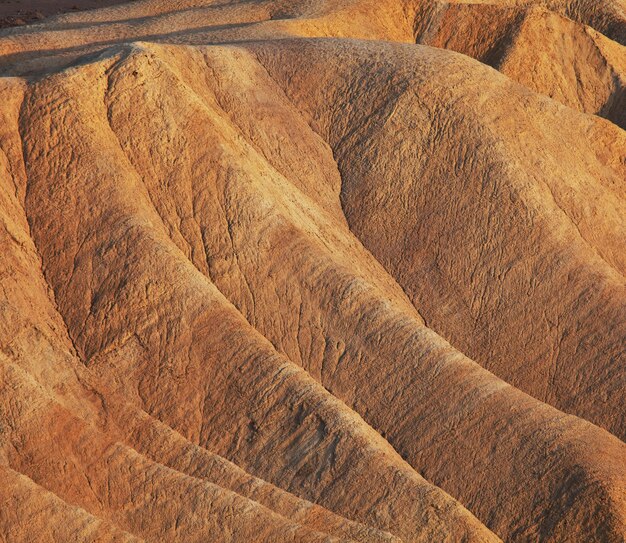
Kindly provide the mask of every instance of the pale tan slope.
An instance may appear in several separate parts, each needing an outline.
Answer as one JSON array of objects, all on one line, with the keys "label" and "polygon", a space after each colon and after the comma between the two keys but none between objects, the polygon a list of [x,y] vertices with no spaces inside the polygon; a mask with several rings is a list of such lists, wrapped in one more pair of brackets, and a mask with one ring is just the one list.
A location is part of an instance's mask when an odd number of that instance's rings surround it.
[{"label": "pale tan slope", "polygon": [[532,0],[536,4],[543,4],[566,17],[586,25],[590,26],[620,44],[626,45],[626,1],[620,0]]},{"label": "pale tan slope", "polygon": [[[226,304],[208,278],[243,312],[250,324],[369,422],[418,470],[448,489],[505,539],[601,538],[617,542],[624,526],[624,445],[606,432],[530,398],[478,367],[427,328],[397,285],[353,237],[340,210],[341,182],[330,150],[250,53],[238,48],[177,48],[143,45],[119,51],[122,56],[80,66],[42,80],[31,88],[20,119],[29,181],[26,208],[47,275],[77,349],[103,382],[191,440],[231,459],[249,471],[340,514],[391,531],[404,539],[455,538],[480,532],[467,513],[422,480],[397,458],[387,443],[282,356]],[[467,78],[477,63],[450,53],[411,46],[404,49],[377,44],[308,41],[253,46],[266,66],[308,115],[317,98],[344,114],[335,127],[358,127],[367,107],[350,110],[337,101],[351,84],[343,70],[356,68],[344,59],[384,59],[384,65],[418,74],[409,60],[423,59],[422,78],[451,61]],[[331,98],[309,92],[301,104],[291,88],[313,75]],[[355,69],[356,84],[349,90],[386,94],[391,80],[361,79]],[[54,220],[56,214],[81,218],[70,226]],[[538,99],[517,87],[509,88],[531,102]],[[313,57],[329,68],[323,81]],[[494,87],[507,80],[491,70]],[[404,118],[413,131],[421,125]]]},{"label": "pale tan slope", "polygon": [[[201,0],[136,0],[125,5],[64,15],[56,18],[55,21],[64,24],[81,24],[104,23],[134,19],[142,19],[148,16],[164,15],[185,11],[201,15],[204,7],[214,9],[213,13],[241,8],[249,12],[261,6],[272,14],[272,19],[278,20],[295,17],[308,18],[329,15],[339,12],[362,15],[361,25],[366,21],[366,15],[369,14],[369,24],[378,25],[384,21],[388,29],[393,26],[396,32],[408,22],[399,13],[405,13],[409,22],[416,10],[440,1],[420,0],[309,0],[297,2],[286,0],[260,0],[256,2]],[[447,4],[486,6],[509,8],[545,7],[563,16],[593,28],[619,43],[626,44],[626,3],[622,0],[450,0]],[[345,24],[356,26],[354,20]],[[358,32],[358,28],[351,31]]]},{"label": "pale tan slope", "polygon": [[[599,424],[622,438],[626,432],[623,407],[626,385],[623,369],[625,322],[624,252],[626,229],[624,133],[608,123],[579,115],[528,93],[506,79],[476,65],[476,80],[468,79],[468,69],[461,58],[427,49],[418,57],[413,48],[381,46],[349,55],[350,61],[337,62],[333,47],[316,44],[316,60],[311,73],[321,73],[321,65],[331,65],[322,81],[313,88],[305,71],[298,77],[288,68],[291,58],[273,60],[271,48],[265,59],[297,105],[307,109],[312,124],[330,141],[342,176],[342,204],[352,230],[400,283],[428,324],[460,349],[503,378],[537,398]],[[510,106],[505,115],[496,107],[507,99]],[[405,63],[390,64],[385,55],[400,57]],[[371,88],[363,86],[365,72],[375,74],[368,78]],[[556,133],[551,129],[557,122],[563,130]],[[487,88],[483,82],[490,77],[493,83]],[[618,159],[611,163],[604,162],[606,156]]]},{"label": "pale tan slope", "polygon": [[[143,40],[199,44],[218,43],[293,36],[333,36],[408,41],[414,41],[413,28],[414,9],[396,0],[388,0],[384,4],[371,0],[345,0],[341,2],[314,0],[305,3],[274,0],[270,1],[217,3],[210,1],[173,4],[150,0],[91,12],[69,14],[30,28],[10,29],[0,32],[0,68],[12,73],[30,73],[70,64],[86,52],[101,50],[113,44],[136,40]],[[101,14],[93,22],[94,14]]]}]

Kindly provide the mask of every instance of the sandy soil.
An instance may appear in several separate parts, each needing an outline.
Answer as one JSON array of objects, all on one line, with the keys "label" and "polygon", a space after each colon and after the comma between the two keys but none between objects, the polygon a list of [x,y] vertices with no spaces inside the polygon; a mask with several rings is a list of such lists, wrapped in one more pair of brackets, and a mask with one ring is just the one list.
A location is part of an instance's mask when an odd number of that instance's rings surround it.
[{"label": "sandy soil", "polygon": [[98,8],[123,3],[128,0],[17,0],[0,0],[0,28],[29,24],[53,15],[75,11],[80,11]]},{"label": "sandy soil", "polygon": [[449,543],[625,543],[626,515],[626,133],[624,127],[626,18],[623,0],[138,0],[132,3],[51,17],[34,25],[0,30],[0,543],[162,543]]}]

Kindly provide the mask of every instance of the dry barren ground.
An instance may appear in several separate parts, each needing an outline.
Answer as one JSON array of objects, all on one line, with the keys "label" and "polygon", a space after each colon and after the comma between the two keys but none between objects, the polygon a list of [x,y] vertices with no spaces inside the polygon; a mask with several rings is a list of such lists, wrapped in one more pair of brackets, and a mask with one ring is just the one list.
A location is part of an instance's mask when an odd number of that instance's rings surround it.
[{"label": "dry barren ground", "polygon": [[[389,0],[138,0],[101,9],[55,14],[73,6],[32,7],[51,18],[0,31],[0,542],[129,541],[318,542],[624,542],[626,531],[626,159],[626,6],[622,0],[497,0],[487,1]],[[0,17],[16,17],[29,3],[0,4]]]}]

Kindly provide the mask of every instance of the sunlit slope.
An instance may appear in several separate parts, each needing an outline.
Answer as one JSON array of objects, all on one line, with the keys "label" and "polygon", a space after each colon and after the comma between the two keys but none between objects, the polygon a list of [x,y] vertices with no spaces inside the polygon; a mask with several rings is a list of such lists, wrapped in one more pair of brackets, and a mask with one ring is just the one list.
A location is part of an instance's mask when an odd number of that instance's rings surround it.
[{"label": "sunlit slope", "polygon": [[[624,405],[626,134],[613,122],[582,112],[616,99],[602,92],[571,96],[565,83],[555,101],[529,82],[521,84],[466,55],[413,43],[424,4],[394,2],[147,2],[64,16],[36,26],[0,33],[0,132],[0,388],[0,499],[19,498],[15,512],[0,511],[0,540],[179,541],[621,541],[626,527],[626,461]],[[568,36],[586,35],[618,52],[619,4],[555,4],[528,10],[523,17],[543,14]],[[594,79],[593,62],[574,48],[573,59],[555,56],[554,66],[592,66],[586,77]],[[518,66],[523,39],[498,67]],[[546,37],[542,55],[566,50]]]},{"label": "sunlit slope", "polygon": [[99,10],[67,14],[26,29],[4,31],[0,37],[0,66],[12,73],[26,73],[66,65],[84,52],[131,40],[143,40],[201,44],[299,36],[314,37],[347,37],[363,39],[423,43],[462,52],[490,65],[526,86],[583,112],[600,115],[624,128],[626,103],[626,11],[622,0],[503,0],[481,1],[399,0],[359,0],[291,2],[272,0],[248,2],[179,1],[142,0]]}]

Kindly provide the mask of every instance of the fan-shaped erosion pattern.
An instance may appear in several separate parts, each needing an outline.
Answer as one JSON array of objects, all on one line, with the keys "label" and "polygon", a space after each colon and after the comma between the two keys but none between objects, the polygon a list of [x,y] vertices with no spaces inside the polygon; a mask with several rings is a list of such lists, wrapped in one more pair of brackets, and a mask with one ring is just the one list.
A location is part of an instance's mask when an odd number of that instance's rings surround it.
[{"label": "fan-shaped erosion pattern", "polygon": [[624,128],[624,5],[620,2],[549,1],[451,2],[407,0],[277,1],[141,0],[95,10],[77,11],[0,33],[0,541],[360,542],[623,541],[626,530],[626,370],[626,135]]}]

